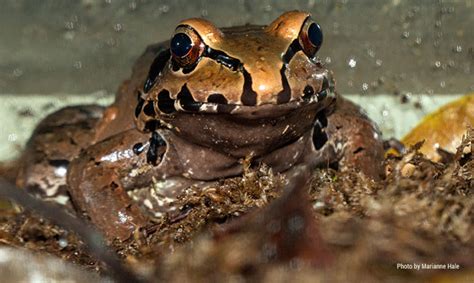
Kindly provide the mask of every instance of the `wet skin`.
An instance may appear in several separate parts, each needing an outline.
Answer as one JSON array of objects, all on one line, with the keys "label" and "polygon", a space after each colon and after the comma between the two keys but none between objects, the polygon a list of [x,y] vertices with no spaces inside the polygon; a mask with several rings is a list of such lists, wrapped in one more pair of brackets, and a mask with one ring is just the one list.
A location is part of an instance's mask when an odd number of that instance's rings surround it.
[{"label": "wet skin", "polygon": [[268,26],[248,26],[218,29],[210,22],[200,19],[191,19],[180,22],[171,41],[150,46],[138,60],[133,70],[131,79],[123,83],[112,105],[104,109],[97,106],[79,106],[62,109],[44,119],[37,128],[29,142],[22,159],[23,164],[16,184],[44,197],[68,204],[70,199],[75,210],[89,218],[110,239],[126,240],[138,229],[147,226],[150,215],[176,209],[172,204],[173,198],[189,185],[207,186],[221,179],[242,175],[242,159],[251,160],[252,165],[267,164],[276,172],[287,174],[297,165],[306,164],[308,169],[319,167],[333,167],[343,170],[353,168],[375,179],[382,177],[383,146],[377,127],[356,106],[334,93],[334,81],[331,74],[317,59],[316,54],[322,42],[322,33],[309,14],[302,12],[286,12]]}]

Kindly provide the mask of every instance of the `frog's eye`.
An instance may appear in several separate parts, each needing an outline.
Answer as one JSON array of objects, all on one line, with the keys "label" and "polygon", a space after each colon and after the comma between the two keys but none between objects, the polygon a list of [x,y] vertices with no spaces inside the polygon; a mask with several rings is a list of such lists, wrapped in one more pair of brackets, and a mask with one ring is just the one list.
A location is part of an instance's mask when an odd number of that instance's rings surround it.
[{"label": "frog's eye", "polygon": [[299,36],[299,41],[302,48],[305,53],[308,57],[314,57],[317,52],[320,48],[322,44],[323,40],[323,34],[321,29],[319,25],[310,18],[308,18],[305,22]]},{"label": "frog's eye", "polygon": [[192,29],[186,26],[179,26],[176,31],[170,43],[170,49],[174,62],[180,67],[185,67],[193,65],[198,61],[204,49],[204,45],[199,35]]}]

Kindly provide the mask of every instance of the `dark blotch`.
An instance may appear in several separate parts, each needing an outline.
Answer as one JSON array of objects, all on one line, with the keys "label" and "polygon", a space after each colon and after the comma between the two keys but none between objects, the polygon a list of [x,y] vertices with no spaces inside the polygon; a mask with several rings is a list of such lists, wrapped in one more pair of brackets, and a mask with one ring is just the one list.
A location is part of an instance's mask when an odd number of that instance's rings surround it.
[{"label": "dark blotch", "polygon": [[309,100],[314,94],[314,88],[312,86],[308,85],[304,88],[303,94],[304,92],[303,99],[305,100]]},{"label": "dark blotch", "polygon": [[153,132],[151,137],[149,141],[150,141],[150,145],[148,150],[147,153],[147,163],[154,165],[157,165],[158,158],[160,158],[161,159],[165,151],[166,143],[165,141],[159,133],[155,132]]},{"label": "dark blotch", "polygon": [[159,74],[164,68],[171,56],[171,53],[169,49],[166,49],[158,54],[151,65],[150,68],[148,75],[143,88],[145,93],[147,93],[152,87],[156,79],[156,78]]},{"label": "dark blotch", "polygon": [[222,94],[216,93],[217,94],[213,94],[208,97],[207,102],[221,104],[227,104],[228,102],[226,98]]},{"label": "dark blotch", "polygon": [[243,70],[244,80],[243,93],[241,99],[243,105],[250,106],[255,106],[257,101],[257,94],[252,88],[252,79],[249,73],[244,69]]},{"label": "dark blotch", "polygon": [[143,112],[147,115],[151,117],[155,117],[156,115],[154,108],[153,101],[148,101],[144,108],[143,107]]},{"label": "dark blotch", "polygon": [[295,39],[290,45],[285,53],[282,58],[282,62],[283,60],[284,64],[288,64],[296,53],[300,50],[302,50],[301,46],[299,43],[298,39]]},{"label": "dark blotch", "polygon": [[159,121],[155,120],[150,120],[145,123],[145,130],[151,132],[156,130],[161,125]]},{"label": "dark blotch", "polygon": [[277,94],[277,104],[281,104],[289,102],[291,98],[291,92],[289,84],[285,74],[285,73],[286,68],[284,64],[280,71],[281,78],[282,82],[283,90]]},{"label": "dark blotch", "polygon": [[318,120],[315,124],[313,131],[313,135],[312,137],[313,143],[316,149],[317,150],[321,149],[328,140],[328,137],[324,130],[323,132],[322,126],[319,122]]},{"label": "dark blotch", "polygon": [[176,111],[176,110],[174,107],[174,101],[175,100],[171,99],[170,94],[168,90],[163,90],[159,93],[158,98],[158,109],[162,112],[166,114],[170,114]]},{"label": "dark blotch", "polygon": [[199,111],[199,109],[202,104],[203,103],[197,102],[195,101],[185,83],[180,92],[178,93],[177,98],[182,108],[187,111],[195,112]]},{"label": "dark blotch", "polygon": [[145,148],[143,144],[141,143],[136,143],[133,147],[133,152],[137,155],[141,154],[143,152]]},{"label": "dark blotch", "polygon": [[229,68],[233,70],[234,71],[241,69],[243,65],[240,60],[237,59],[230,56],[224,52],[219,50],[215,50],[209,47],[207,47],[204,52],[202,56],[208,57]]},{"label": "dark blotch", "polygon": [[325,110],[318,112],[316,116],[316,120],[313,131],[313,138],[312,136],[314,147],[318,150],[323,147],[326,142],[328,141],[328,137],[324,129],[328,126],[328,122]]},{"label": "dark blotch", "polygon": [[327,127],[328,123],[326,112],[324,110],[317,113],[316,118],[319,122],[323,128]]},{"label": "dark blotch", "polygon": [[140,114],[142,110],[143,105],[145,101],[145,100],[141,98],[141,96],[138,97],[138,102],[136,107],[135,110],[135,116],[137,119]]}]

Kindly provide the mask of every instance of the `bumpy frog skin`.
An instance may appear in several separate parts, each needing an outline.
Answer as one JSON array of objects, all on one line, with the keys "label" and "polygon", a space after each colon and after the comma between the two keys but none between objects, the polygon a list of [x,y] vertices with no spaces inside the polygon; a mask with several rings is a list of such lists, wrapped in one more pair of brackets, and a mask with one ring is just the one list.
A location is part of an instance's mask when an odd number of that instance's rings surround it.
[{"label": "bumpy frog skin", "polygon": [[383,148],[378,130],[359,108],[334,93],[334,82],[330,72],[315,58],[322,41],[322,34],[319,27],[307,13],[294,11],[283,14],[268,26],[248,26],[219,29],[204,19],[188,19],[179,24],[171,41],[150,46],[135,65],[131,79],[122,85],[113,104],[104,110],[96,106],[69,107],[52,114],[41,122],[29,142],[22,160],[23,164],[16,184],[46,198],[67,204],[69,196],[76,211],[86,216],[111,239],[127,240],[137,229],[148,226],[149,216],[178,208],[172,206],[173,198],[189,185],[207,186],[221,179],[241,175],[243,170],[242,159],[251,160],[252,167],[265,162],[276,172],[288,174],[295,165],[306,164],[307,168],[332,167],[341,169],[354,168],[375,179],[380,178],[382,173]]}]

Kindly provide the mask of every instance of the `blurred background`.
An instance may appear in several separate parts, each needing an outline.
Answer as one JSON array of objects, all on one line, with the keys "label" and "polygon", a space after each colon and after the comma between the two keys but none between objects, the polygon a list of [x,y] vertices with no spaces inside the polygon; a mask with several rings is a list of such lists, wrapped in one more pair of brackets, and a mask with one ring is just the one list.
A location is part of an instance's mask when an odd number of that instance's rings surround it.
[{"label": "blurred background", "polygon": [[[400,136],[423,115],[453,98],[474,91],[474,0],[414,0],[410,1],[394,0],[308,0],[302,1],[264,0],[260,1],[242,0],[157,1],[143,0],[3,0],[0,15],[0,91],[2,123],[0,127],[0,159],[6,159],[19,150],[39,118],[65,104],[90,102],[99,99],[101,103],[109,103],[120,82],[130,75],[132,64],[149,44],[168,39],[181,19],[192,17],[204,17],[219,26],[229,26],[249,24],[268,24],[284,11],[299,9],[311,12],[314,18],[322,27],[325,37],[323,46],[319,52],[320,59],[334,71],[338,90],[363,104],[370,115],[380,123],[387,136]],[[396,124],[405,125],[400,130]],[[398,119],[408,119],[406,123]]]}]

